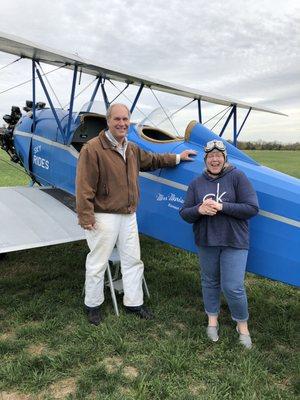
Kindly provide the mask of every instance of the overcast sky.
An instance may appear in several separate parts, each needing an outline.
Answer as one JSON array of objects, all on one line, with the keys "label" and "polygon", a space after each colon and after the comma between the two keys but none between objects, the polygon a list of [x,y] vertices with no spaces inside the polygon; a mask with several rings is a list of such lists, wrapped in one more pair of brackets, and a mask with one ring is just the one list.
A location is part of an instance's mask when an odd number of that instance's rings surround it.
[{"label": "overcast sky", "polygon": [[[239,140],[259,140],[289,142],[300,141],[300,10],[297,0],[252,0],[248,2],[235,0],[210,0],[171,0],[164,2],[157,0],[138,1],[134,0],[62,0],[58,1],[40,0],[21,1],[12,0],[1,3],[1,15],[0,30],[49,47],[76,54],[105,64],[114,65],[122,69],[228,97],[270,107],[289,115],[287,117],[252,111]],[[30,78],[30,64],[24,60],[0,71],[0,92]],[[10,111],[11,104],[22,106],[26,99],[31,99],[31,86],[29,84],[0,95],[0,115]],[[63,73],[58,77],[49,77],[61,99],[62,105],[66,104],[71,81],[71,74]],[[0,67],[17,58],[0,53]],[[204,109],[204,121],[211,115],[210,107]],[[91,77],[83,77],[81,87],[90,81]],[[145,94],[140,103],[146,104],[148,98]],[[187,100],[178,99],[178,108]],[[190,109],[190,115],[197,111]]]}]

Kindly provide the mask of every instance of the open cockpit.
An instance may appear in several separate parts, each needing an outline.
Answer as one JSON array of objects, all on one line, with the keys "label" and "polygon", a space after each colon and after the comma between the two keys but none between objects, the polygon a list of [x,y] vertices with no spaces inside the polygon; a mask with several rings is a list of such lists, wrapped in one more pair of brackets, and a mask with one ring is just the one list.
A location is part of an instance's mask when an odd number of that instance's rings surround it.
[{"label": "open cockpit", "polygon": [[80,120],[80,124],[74,132],[71,144],[75,149],[79,152],[84,144],[91,139],[97,136],[103,129],[107,129],[106,117],[104,115],[93,113],[83,113],[79,116]]}]

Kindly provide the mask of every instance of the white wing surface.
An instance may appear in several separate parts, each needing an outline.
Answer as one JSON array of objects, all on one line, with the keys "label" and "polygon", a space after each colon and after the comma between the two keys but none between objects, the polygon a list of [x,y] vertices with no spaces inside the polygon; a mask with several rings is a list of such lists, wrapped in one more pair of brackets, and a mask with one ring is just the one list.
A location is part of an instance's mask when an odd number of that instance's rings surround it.
[{"label": "white wing surface", "polygon": [[73,69],[75,65],[79,66],[82,72],[92,75],[136,85],[142,84],[146,87],[184,97],[198,99],[203,101],[226,106],[231,106],[235,105],[240,108],[244,108],[249,109],[282,115],[286,115],[285,114],[267,107],[261,107],[255,104],[248,103],[191,88],[151,78],[141,75],[122,70],[117,67],[110,66],[79,57],[79,56],[57,50],[11,35],[0,32],[0,51],[26,58],[32,59],[53,65],[60,66],[65,65],[66,68]]},{"label": "white wing surface", "polygon": [[[80,240],[85,238],[84,231],[77,223],[77,218],[76,213],[60,201],[53,197],[56,193],[48,194],[47,190],[34,187],[0,187],[0,216],[1,220],[0,237],[0,253],[8,252]],[[71,195],[65,194],[64,198]],[[49,190],[54,192],[54,189]]]}]

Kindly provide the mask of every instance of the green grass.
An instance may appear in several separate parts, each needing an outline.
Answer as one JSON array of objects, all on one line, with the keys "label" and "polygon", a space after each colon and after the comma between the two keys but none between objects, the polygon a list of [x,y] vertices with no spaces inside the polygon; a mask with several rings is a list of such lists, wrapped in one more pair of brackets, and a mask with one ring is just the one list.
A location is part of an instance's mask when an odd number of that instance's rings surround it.
[{"label": "green grass", "polygon": [[[299,320],[299,293],[295,288],[248,274],[246,281],[251,317],[250,324],[254,345],[251,351],[244,350],[237,343],[237,337],[225,301],[222,305],[220,340],[216,345],[207,341],[205,333],[206,320],[199,292],[198,262],[196,256],[146,237],[141,237],[142,255],[145,265],[145,273],[151,296],[147,303],[156,313],[155,321],[144,321],[125,315],[122,309],[122,297],[118,298],[121,314],[118,319],[114,314],[110,295],[107,291],[103,311],[105,319],[102,325],[96,328],[88,325],[83,309],[82,289],[84,281],[84,265],[87,248],[85,242],[80,242],[10,253],[1,261],[0,278],[0,399],[47,399],[64,398],[68,399],[147,400],[242,399],[247,400],[276,399],[295,399],[300,393],[298,344]],[[0,165],[0,186],[14,184],[20,175],[12,173],[11,180],[3,178],[4,169]],[[285,168],[289,163],[291,158],[287,158]]]},{"label": "green grass", "polygon": [[251,150],[245,151],[249,156],[253,158],[260,163],[269,167],[290,175],[300,178],[300,151],[274,150],[271,151],[267,150]]},{"label": "green grass", "polygon": [[18,186],[27,185],[30,181],[30,179],[23,169],[19,164],[12,163],[9,156],[2,150],[0,148],[0,186]]}]

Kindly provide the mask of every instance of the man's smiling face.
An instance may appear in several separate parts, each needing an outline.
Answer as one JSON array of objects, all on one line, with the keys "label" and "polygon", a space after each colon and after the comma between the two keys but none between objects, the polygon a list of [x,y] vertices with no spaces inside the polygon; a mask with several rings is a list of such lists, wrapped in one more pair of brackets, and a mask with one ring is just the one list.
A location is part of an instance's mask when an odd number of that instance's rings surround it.
[{"label": "man's smiling face", "polygon": [[111,133],[119,143],[122,143],[127,133],[130,123],[130,119],[128,114],[128,110],[122,105],[117,104],[112,108],[110,116],[107,120],[107,123],[109,130]]}]

